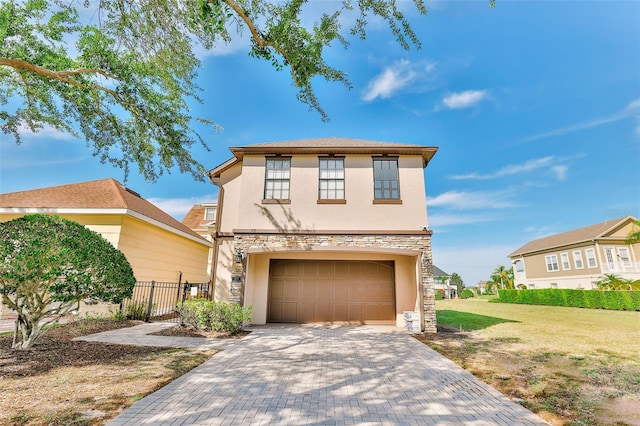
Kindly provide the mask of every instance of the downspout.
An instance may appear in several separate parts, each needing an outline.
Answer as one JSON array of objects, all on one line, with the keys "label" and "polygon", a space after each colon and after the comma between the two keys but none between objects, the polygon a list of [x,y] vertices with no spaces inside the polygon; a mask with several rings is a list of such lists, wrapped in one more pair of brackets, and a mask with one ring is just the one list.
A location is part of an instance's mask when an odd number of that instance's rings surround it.
[{"label": "downspout", "polygon": [[219,231],[221,224],[222,212],[224,196],[224,188],[219,184],[215,183],[211,177],[210,178],[211,180],[219,189],[216,213],[216,217],[215,230],[213,237],[213,253],[211,277],[212,283],[212,300],[215,300],[216,289],[217,275],[217,270],[219,247]]}]

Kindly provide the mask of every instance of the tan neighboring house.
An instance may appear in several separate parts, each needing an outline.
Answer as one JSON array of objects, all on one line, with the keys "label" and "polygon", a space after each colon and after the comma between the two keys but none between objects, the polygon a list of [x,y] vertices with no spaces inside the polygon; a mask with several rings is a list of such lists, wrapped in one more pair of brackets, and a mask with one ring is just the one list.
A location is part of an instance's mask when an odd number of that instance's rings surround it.
[{"label": "tan neighboring house", "polygon": [[127,188],[114,179],[100,180],[31,190],[12,193],[0,194],[0,223],[28,214],[39,213],[55,215],[78,222],[99,233],[115,247],[123,252],[130,263],[138,281],[177,282],[181,280],[197,283],[209,281],[209,272],[207,268],[208,256],[212,243],[143,198],[137,193]]},{"label": "tan neighboring house", "polygon": [[[217,203],[204,203],[193,205],[181,222],[195,232],[209,241],[212,242],[215,234],[215,223],[217,208]],[[213,251],[210,247],[208,259],[207,271],[210,273],[212,269],[212,261]]]},{"label": "tan neighboring house", "polygon": [[633,217],[629,216],[604,222],[567,232],[554,235],[529,242],[509,255],[514,269],[515,285],[524,284],[528,289],[551,288],[588,289],[596,288],[596,284],[606,273],[629,279],[640,280],[640,244],[627,244],[625,240],[633,228]]},{"label": "tan neighboring house", "polygon": [[340,138],[322,138],[258,144],[230,148],[234,157],[209,171],[210,180],[219,188],[213,263],[215,299],[253,306],[253,323],[282,322],[341,322],[393,324],[404,327],[403,312],[408,311],[418,312],[422,330],[435,331],[435,314],[431,235],[428,225],[424,178],[424,169],[437,151],[436,147]]}]

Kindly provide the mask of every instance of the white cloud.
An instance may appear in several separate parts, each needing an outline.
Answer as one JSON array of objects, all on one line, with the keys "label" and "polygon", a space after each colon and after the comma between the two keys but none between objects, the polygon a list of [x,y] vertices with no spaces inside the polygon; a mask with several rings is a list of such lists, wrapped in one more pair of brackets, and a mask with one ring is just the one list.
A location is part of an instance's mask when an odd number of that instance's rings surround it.
[{"label": "white cloud", "polygon": [[447,96],[442,99],[442,103],[446,108],[453,109],[459,109],[471,107],[479,103],[488,96],[488,90],[468,90],[463,92],[453,93]]},{"label": "white cloud", "polygon": [[453,190],[446,192],[428,200],[427,204],[431,207],[446,207],[459,210],[472,209],[497,209],[517,207],[518,205],[509,199],[514,195],[512,190],[490,191],[478,191],[474,192],[460,191]]},{"label": "white cloud", "polygon": [[59,130],[49,125],[45,125],[40,129],[34,132],[26,126],[22,126],[17,130],[22,138],[43,139],[51,139],[64,141],[68,141],[77,140],[74,136],[67,132]]},{"label": "white cloud", "polygon": [[551,171],[554,175],[559,181],[565,181],[567,176],[568,168],[566,165],[558,165],[550,168]]},{"label": "white cloud", "polygon": [[454,225],[459,225],[479,223],[493,220],[485,216],[473,215],[449,214],[429,214],[428,216],[430,229],[440,232],[437,228],[442,227]]},{"label": "white cloud", "polygon": [[552,156],[548,156],[543,158],[533,159],[525,162],[525,163],[509,165],[506,166],[493,173],[486,174],[482,174],[475,172],[468,174],[451,176],[452,179],[460,180],[465,179],[476,179],[480,180],[493,179],[501,177],[508,176],[531,171],[543,167],[550,165],[556,159]]},{"label": "white cloud", "polygon": [[377,98],[385,99],[390,97],[405,88],[428,76],[435,70],[435,64],[427,62],[413,63],[407,60],[400,60],[387,67],[369,82],[367,88],[362,95],[362,100],[369,103]]},{"label": "white cloud", "polygon": [[147,200],[168,214],[179,220],[181,220],[191,208],[195,204],[216,202],[218,197],[212,194],[208,196],[184,198],[148,198]]},{"label": "white cloud", "polygon": [[550,137],[567,134],[600,126],[606,124],[616,122],[633,116],[637,117],[640,110],[640,98],[631,102],[623,109],[611,115],[595,118],[591,120],[571,125],[550,131],[534,135],[524,138],[524,142],[529,142]]}]

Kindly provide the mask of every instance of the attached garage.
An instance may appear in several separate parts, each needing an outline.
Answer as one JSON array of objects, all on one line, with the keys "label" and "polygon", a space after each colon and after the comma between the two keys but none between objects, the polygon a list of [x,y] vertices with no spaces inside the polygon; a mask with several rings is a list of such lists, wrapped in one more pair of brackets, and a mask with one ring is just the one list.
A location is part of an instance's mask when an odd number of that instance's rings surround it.
[{"label": "attached garage", "polygon": [[396,323],[396,307],[394,261],[354,261],[291,259],[271,259],[269,266],[267,322],[307,323],[312,322],[349,322],[364,323],[371,322],[378,323],[383,322]]}]

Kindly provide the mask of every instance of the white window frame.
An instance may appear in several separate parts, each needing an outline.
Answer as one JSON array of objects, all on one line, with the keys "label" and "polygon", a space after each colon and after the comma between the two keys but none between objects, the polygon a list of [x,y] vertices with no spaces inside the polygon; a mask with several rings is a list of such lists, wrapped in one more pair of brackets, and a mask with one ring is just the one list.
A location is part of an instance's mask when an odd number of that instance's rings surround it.
[{"label": "white window frame", "polygon": [[562,270],[564,271],[569,270],[571,269],[570,265],[569,256],[568,252],[565,252],[561,253],[561,258]]},{"label": "white window frame", "polygon": [[574,263],[575,269],[584,269],[584,263],[582,257],[582,252],[579,250],[574,250],[572,254],[573,254]]},{"label": "white window frame", "polygon": [[[204,220],[208,220],[212,221],[216,219],[216,207],[205,207],[204,218]],[[212,213],[212,215],[208,214],[211,213]]]},{"label": "white window frame", "polygon": [[623,267],[630,267],[631,265],[631,259],[629,255],[629,251],[627,247],[619,247],[618,249],[617,247],[618,255],[618,256]]},{"label": "white window frame", "polygon": [[547,272],[555,272],[559,271],[558,255],[554,254],[553,255],[549,255],[545,256],[545,260],[547,269]]},{"label": "white window frame", "polygon": [[607,268],[610,271],[617,271],[618,269],[618,263],[616,260],[616,252],[614,248],[612,247],[605,247],[604,249],[605,257],[604,255],[605,258],[603,262],[606,262]]},{"label": "white window frame", "polygon": [[587,267],[590,268],[597,268],[597,261],[595,251],[595,249],[591,248],[587,249],[585,249],[585,254],[587,262]]}]

